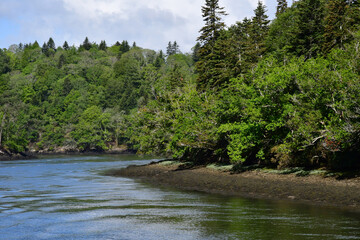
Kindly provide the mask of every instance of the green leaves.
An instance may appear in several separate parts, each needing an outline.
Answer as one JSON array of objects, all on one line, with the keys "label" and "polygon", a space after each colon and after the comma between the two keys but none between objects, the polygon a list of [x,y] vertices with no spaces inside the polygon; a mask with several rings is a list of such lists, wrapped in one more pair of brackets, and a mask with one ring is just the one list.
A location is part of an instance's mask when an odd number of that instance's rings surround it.
[{"label": "green leaves", "polygon": [[[326,164],[334,161],[333,156],[329,152],[339,152],[354,151],[359,143],[353,137],[360,132],[358,106],[360,93],[359,76],[354,67],[357,63],[350,60],[358,57],[358,51],[350,52],[351,45],[348,52],[334,50],[330,55],[330,59],[317,58],[306,61],[294,58],[285,65],[278,62],[271,56],[260,62],[255,70],[245,78],[233,79],[230,83],[228,88],[223,90],[221,101],[218,105],[218,114],[221,125],[218,129],[219,136],[228,142],[227,150],[231,161],[238,162],[268,161],[274,153],[280,159],[281,165],[300,165],[307,166],[315,163],[310,159],[317,158],[317,165],[321,162]],[[336,143],[336,148],[330,147],[329,143]]]},{"label": "green leaves", "polygon": [[110,140],[109,135],[108,128],[110,121],[110,114],[106,113],[102,113],[102,110],[97,106],[91,106],[84,111],[80,117],[79,122],[75,127],[75,128],[71,133],[77,143],[79,150],[106,150],[107,148],[106,142]]}]

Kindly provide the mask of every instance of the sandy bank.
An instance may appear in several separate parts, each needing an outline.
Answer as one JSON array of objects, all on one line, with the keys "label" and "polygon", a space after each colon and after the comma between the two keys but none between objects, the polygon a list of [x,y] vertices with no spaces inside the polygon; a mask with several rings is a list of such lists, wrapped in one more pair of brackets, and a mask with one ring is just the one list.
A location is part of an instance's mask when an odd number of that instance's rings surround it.
[{"label": "sandy bank", "polygon": [[192,190],[204,192],[235,196],[265,199],[275,199],[293,201],[319,205],[345,208],[354,211],[360,212],[360,178],[356,178],[343,180],[337,180],[333,178],[324,178],[320,176],[314,176],[298,177],[292,174],[284,175],[263,172],[255,170],[237,174],[215,170],[204,167],[199,167],[184,169],[176,165],[166,166],[155,163],[142,166],[132,166],[122,169],[109,171],[108,175],[142,179],[146,181],[166,186],[170,186],[185,190]]}]

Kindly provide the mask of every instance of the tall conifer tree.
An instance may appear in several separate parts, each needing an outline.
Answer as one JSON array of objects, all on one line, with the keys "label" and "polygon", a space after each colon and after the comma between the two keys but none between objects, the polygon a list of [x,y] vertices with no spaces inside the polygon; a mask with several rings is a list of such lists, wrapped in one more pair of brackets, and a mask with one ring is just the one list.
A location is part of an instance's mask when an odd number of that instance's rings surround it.
[{"label": "tall conifer tree", "polygon": [[262,57],[266,50],[265,45],[265,40],[268,34],[270,20],[268,20],[268,16],[266,14],[266,6],[260,1],[258,1],[258,5],[256,9],[254,11],[255,15],[252,19],[252,24],[251,39],[253,43],[253,58],[254,58],[253,62],[257,62]]},{"label": "tall conifer tree", "polygon": [[179,46],[175,40],[172,47],[173,49],[173,53],[176,54],[180,53]]},{"label": "tall conifer tree", "polygon": [[42,47],[42,53],[46,55],[47,57],[49,54],[49,49],[48,45],[44,42],[44,43]]},{"label": "tall conifer tree", "polygon": [[47,43],[48,48],[53,50],[56,51],[55,43],[53,39],[50,37]]},{"label": "tall conifer tree", "polygon": [[205,26],[200,29],[200,35],[197,40],[200,42],[201,46],[199,50],[199,60],[196,64],[196,69],[199,74],[198,79],[198,87],[201,89],[208,87],[212,88],[217,86],[214,86],[215,79],[218,74],[216,71],[216,60],[215,45],[222,31],[225,27],[225,23],[222,21],[222,17],[228,15],[224,10],[224,8],[219,6],[219,0],[205,0],[205,6],[202,7],[202,16],[205,23]]},{"label": "tall conifer tree", "polygon": [[105,51],[107,49],[107,45],[104,39],[103,41],[101,41],[99,45],[99,49]]},{"label": "tall conifer tree", "polygon": [[324,30],[323,24],[324,14],[324,5],[322,0],[303,0],[295,3],[298,13],[295,20],[297,26],[292,44],[294,49],[297,53],[297,55],[304,55],[306,59],[313,58],[317,56],[320,53],[322,46]]},{"label": "tall conifer tree", "polygon": [[166,54],[169,56],[173,54],[173,49],[171,41],[169,41],[168,44],[166,51]]},{"label": "tall conifer tree", "polygon": [[277,7],[276,16],[277,16],[285,11],[287,8],[288,7],[287,2],[286,0],[277,0],[278,4]]},{"label": "tall conifer tree", "polygon": [[69,50],[70,48],[66,40],[63,45],[63,49],[65,50]]},{"label": "tall conifer tree", "polygon": [[358,28],[360,17],[360,13],[359,8],[358,1],[341,0],[330,0],[326,5],[326,15],[324,21],[324,41],[322,50],[325,54],[329,52],[332,48],[337,47],[343,48],[345,43],[352,39],[352,35],[354,31]]},{"label": "tall conifer tree", "polygon": [[86,50],[90,50],[92,46],[92,45],[89,40],[88,37],[86,37],[82,45],[82,47]]}]

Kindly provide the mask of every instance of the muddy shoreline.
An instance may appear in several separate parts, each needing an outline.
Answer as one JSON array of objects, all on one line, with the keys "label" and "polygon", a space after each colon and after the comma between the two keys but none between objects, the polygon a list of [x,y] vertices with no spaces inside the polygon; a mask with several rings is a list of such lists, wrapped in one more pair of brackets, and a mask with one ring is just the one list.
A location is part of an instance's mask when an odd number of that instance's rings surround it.
[{"label": "muddy shoreline", "polygon": [[130,166],[126,168],[108,171],[106,175],[121,177],[134,178],[158,185],[173,187],[183,190],[187,190],[226,195],[259,199],[278,200],[283,200],[314,205],[340,208],[360,213],[360,177],[342,180],[337,180],[333,178],[324,178],[320,176],[311,176],[299,177],[293,174],[283,175],[262,172],[257,170],[234,174],[230,172],[211,169],[201,166],[186,168],[180,167],[175,165],[167,166],[157,163],[152,163],[148,165],[136,166]]}]

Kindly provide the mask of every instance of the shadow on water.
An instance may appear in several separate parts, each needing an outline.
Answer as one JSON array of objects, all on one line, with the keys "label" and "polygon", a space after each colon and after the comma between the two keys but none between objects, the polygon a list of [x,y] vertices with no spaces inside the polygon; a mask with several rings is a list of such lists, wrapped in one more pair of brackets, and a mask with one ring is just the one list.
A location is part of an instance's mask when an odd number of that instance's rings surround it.
[{"label": "shadow on water", "polygon": [[104,170],[125,167],[131,164],[143,164],[152,161],[152,157],[140,158],[134,155],[104,156],[66,156],[14,162],[0,162],[0,235],[2,239],[199,239],[358,239],[360,235],[360,215],[331,208],[324,208],[278,201],[266,201],[223,196],[177,190],[161,187],[135,180],[100,175]]},{"label": "shadow on water", "polygon": [[[156,187],[166,191],[180,192],[179,194],[187,194],[191,193],[197,197],[197,201],[191,202],[196,206],[191,206],[197,214],[181,217],[185,221],[190,222],[200,230],[201,239],[300,239],[360,239],[360,214],[344,210],[331,207],[322,207],[284,201],[274,200],[274,201],[233,197],[196,192],[183,191],[179,191],[170,187],[162,187]],[[154,184],[144,183],[140,183],[150,188],[154,188]]]}]

